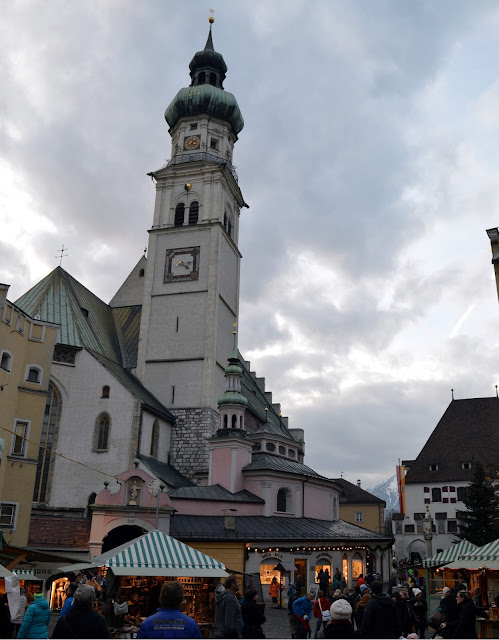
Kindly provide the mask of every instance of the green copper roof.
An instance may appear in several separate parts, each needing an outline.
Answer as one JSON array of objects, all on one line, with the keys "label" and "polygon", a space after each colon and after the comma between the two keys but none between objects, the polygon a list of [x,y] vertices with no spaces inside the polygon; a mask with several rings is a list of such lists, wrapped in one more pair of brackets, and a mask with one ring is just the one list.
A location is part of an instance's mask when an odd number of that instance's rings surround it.
[{"label": "green copper roof", "polygon": [[208,84],[203,84],[195,86],[184,88],[180,90],[165,111],[165,118],[169,126],[173,127],[181,117],[208,114],[230,123],[235,133],[238,134],[242,129],[244,125],[244,121],[236,100],[233,94],[224,90]]},{"label": "green copper roof", "polygon": [[59,324],[57,343],[90,349],[101,354],[110,360],[122,364],[121,351],[111,308],[75,279],[61,267],[59,266],[15,302],[18,306],[32,316],[38,315],[41,319]]},{"label": "green copper roof", "polygon": [[223,395],[218,399],[218,407],[227,405],[234,406],[240,406],[245,408],[248,404],[248,400],[240,393],[235,391],[225,391]]}]

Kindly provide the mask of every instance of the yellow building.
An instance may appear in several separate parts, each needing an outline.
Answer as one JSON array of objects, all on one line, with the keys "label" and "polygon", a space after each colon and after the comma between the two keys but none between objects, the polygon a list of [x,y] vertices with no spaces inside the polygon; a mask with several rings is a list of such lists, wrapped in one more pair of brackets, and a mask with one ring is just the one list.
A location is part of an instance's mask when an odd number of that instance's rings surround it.
[{"label": "yellow building", "polygon": [[43,473],[42,465],[38,465],[40,448],[38,444],[43,439],[43,431],[46,426],[44,419],[52,358],[57,331],[57,325],[30,317],[7,299],[8,285],[0,284],[0,527],[7,543],[23,547],[27,544],[33,497],[36,484]]},{"label": "yellow building", "polygon": [[364,490],[360,486],[360,480],[356,485],[347,481],[342,478],[333,480],[341,486],[339,505],[339,513],[340,519],[377,533],[384,533],[384,509],[386,505],[385,501]]}]

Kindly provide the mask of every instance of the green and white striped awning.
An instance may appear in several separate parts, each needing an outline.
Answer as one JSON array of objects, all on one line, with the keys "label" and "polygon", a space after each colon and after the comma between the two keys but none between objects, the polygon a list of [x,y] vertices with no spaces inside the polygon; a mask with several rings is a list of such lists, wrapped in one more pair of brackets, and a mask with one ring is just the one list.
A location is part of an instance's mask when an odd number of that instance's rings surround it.
[{"label": "green and white striped awning", "polygon": [[192,577],[222,577],[228,575],[224,565],[220,562],[159,531],[155,530],[132,541],[127,547],[123,548],[115,555],[106,560],[105,565],[112,570],[115,575],[128,575]]},{"label": "green and white striped awning", "polygon": [[483,546],[465,554],[461,554],[459,558],[470,560],[499,560],[499,539],[498,539]]},{"label": "green and white striped awning", "polygon": [[477,549],[477,546],[466,540],[462,540],[458,543],[453,545],[447,549],[431,557],[424,560],[423,566],[428,568],[437,567],[446,564],[455,560],[461,556],[472,552]]},{"label": "green and white striped awning", "polygon": [[40,580],[43,581],[43,579],[40,579],[36,577],[34,569],[26,569],[14,568],[13,571],[16,575],[22,579]]}]

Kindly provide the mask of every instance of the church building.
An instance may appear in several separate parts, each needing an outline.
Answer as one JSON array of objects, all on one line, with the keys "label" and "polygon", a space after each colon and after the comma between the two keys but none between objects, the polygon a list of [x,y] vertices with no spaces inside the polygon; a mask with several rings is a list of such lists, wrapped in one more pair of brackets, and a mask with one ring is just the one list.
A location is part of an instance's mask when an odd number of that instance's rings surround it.
[{"label": "church building", "polygon": [[[239,222],[246,205],[233,163],[236,142],[245,122],[234,96],[224,89],[227,67],[221,54],[214,50],[211,27],[206,44],[190,61],[190,85],[178,92],[164,113],[172,140],[170,161],[163,167],[149,174],[156,184],[156,198],[147,254],[139,260],[108,305],[59,266],[15,303],[27,313],[59,325],[45,414],[47,441],[60,455],[49,458],[45,483],[33,497],[33,524],[52,518],[91,518],[89,541],[92,556],[156,527],[192,544],[218,544],[220,557],[229,546],[240,549],[241,569],[262,563],[275,543],[286,546],[307,583],[314,578],[320,541],[325,566],[344,569],[352,581],[370,565],[389,577],[391,537],[339,520],[339,499],[342,487],[305,465],[304,429],[290,428],[270,393],[236,348],[240,281]],[[235,525],[227,527],[227,513],[234,515]]]}]

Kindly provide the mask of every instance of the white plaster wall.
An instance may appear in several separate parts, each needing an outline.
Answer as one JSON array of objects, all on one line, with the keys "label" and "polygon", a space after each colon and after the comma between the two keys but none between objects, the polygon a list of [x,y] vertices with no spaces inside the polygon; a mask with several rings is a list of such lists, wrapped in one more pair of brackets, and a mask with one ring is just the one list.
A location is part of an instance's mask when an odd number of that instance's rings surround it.
[{"label": "white plaster wall", "polygon": [[[161,363],[148,363],[146,369],[144,383],[147,388],[170,409],[174,410],[178,407],[201,407],[202,397],[203,369],[203,360],[199,360]],[[175,393],[174,402],[172,402],[172,386],[175,386]]]},{"label": "white plaster wall", "polygon": [[[117,475],[129,466],[130,444],[135,403],[134,397],[102,366],[87,352],[83,350],[76,355],[76,367],[53,363],[51,378],[55,385],[62,393],[62,407],[57,442],[57,452],[110,475]],[[86,506],[89,493],[101,491],[106,477],[95,471],[55,455],[53,465],[53,479],[49,505],[59,507]],[[103,412],[107,412],[111,419],[109,451],[103,453],[97,453],[92,450],[96,419]],[[103,385],[110,386],[110,395],[108,399],[101,398]]]},{"label": "white plaster wall", "polygon": [[146,410],[144,410],[142,414],[142,424],[140,442],[140,453],[150,457],[151,451],[152,428],[155,421],[158,420],[159,430],[158,457],[157,459],[166,462],[170,451],[171,437],[171,424],[165,420],[153,414]]},{"label": "white plaster wall", "polygon": [[237,313],[238,306],[239,256],[234,246],[230,244],[225,235],[221,233],[220,260],[220,278],[219,291],[226,304],[231,308],[234,313]]}]

